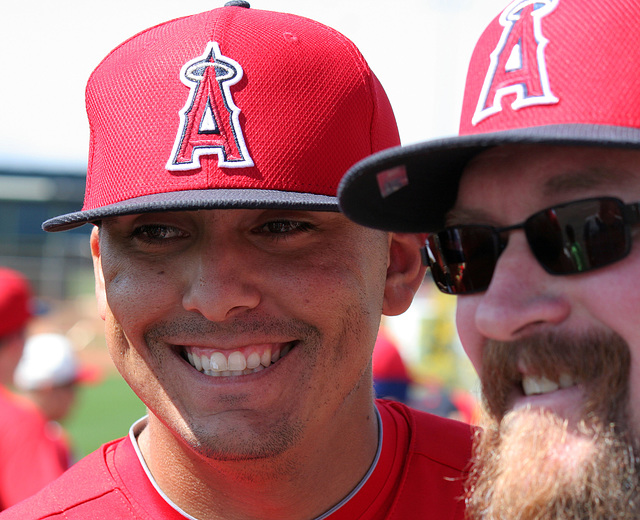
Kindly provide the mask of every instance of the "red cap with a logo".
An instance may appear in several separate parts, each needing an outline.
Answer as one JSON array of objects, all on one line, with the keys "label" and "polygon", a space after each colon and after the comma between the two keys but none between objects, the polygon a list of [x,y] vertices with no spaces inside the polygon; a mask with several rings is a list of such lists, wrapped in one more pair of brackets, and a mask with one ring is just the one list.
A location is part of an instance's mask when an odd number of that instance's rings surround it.
[{"label": "red cap with a logo", "polygon": [[112,216],[155,211],[225,208],[282,208],[337,211],[336,187],[347,168],[370,154],[400,144],[392,109],[381,85],[354,44],[338,32],[312,20],[288,14],[251,9],[246,1],[236,0],[219,9],[162,23],[133,37],[112,51],[95,70],[88,83],[86,96],[91,135],[85,202],[81,211],[48,220],[42,226],[48,231],[64,230]]},{"label": "red cap with a logo", "polygon": [[14,270],[8,268],[0,267],[0,339],[10,334],[24,329],[32,315],[31,306],[31,289],[28,281],[22,274]]},{"label": "red cap with a logo", "polygon": [[444,217],[455,201],[461,172],[470,159],[487,148],[508,143],[527,143],[628,148],[640,148],[640,23],[636,15],[640,10],[640,0],[606,0],[595,2],[579,0],[514,0],[490,24],[477,43],[469,66],[461,116],[459,137],[430,141],[382,152],[360,162],[351,169],[340,186],[340,206],[346,215],[362,224],[382,229],[411,232],[434,231],[444,226]]}]

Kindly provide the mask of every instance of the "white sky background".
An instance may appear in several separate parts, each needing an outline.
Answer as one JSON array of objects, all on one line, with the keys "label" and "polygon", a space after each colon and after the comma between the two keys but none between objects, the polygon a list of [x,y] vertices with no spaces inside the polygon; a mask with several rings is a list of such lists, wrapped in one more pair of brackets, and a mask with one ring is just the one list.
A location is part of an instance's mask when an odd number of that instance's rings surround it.
[{"label": "white sky background", "polygon": [[[0,7],[0,166],[43,165],[85,168],[89,133],[84,106],[84,88],[90,73],[110,50],[135,33],[166,20],[223,6],[225,0],[2,0]],[[396,114],[403,143],[409,143],[456,133],[467,66],[474,44],[484,28],[507,4],[506,0],[249,0],[253,8],[290,12],[318,20],[342,32],[358,46],[385,88]]]}]

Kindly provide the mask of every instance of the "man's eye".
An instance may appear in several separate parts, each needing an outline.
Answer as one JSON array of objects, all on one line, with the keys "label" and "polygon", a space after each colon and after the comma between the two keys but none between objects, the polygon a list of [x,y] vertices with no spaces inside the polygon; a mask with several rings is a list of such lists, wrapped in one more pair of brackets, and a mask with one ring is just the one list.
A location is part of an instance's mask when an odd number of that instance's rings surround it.
[{"label": "man's eye", "polygon": [[305,232],[313,229],[313,225],[307,222],[288,220],[278,220],[274,221],[270,221],[257,228],[256,233],[262,233],[279,235],[286,234],[291,234],[301,232]]},{"label": "man's eye", "polygon": [[156,242],[184,237],[187,233],[175,227],[164,225],[143,225],[138,227],[133,231],[132,236],[138,238],[151,242]]}]

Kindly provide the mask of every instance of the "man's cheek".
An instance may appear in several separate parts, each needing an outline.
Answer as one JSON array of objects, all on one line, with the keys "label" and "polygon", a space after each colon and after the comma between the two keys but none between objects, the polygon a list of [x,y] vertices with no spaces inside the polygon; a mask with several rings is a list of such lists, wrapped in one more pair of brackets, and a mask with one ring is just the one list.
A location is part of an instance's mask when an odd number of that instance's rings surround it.
[{"label": "man's cheek", "polygon": [[480,342],[481,338],[478,332],[474,327],[473,310],[476,307],[464,297],[457,299],[456,316],[456,327],[460,341],[467,356],[470,360],[476,372],[480,375],[482,368],[482,355]]}]

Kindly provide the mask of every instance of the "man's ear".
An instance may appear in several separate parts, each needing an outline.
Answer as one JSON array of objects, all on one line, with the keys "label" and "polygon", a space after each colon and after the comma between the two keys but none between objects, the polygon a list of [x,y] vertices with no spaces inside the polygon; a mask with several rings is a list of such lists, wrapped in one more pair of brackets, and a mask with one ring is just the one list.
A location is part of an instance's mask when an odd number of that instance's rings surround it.
[{"label": "man's ear", "polygon": [[90,237],[90,243],[94,269],[95,285],[95,292],[97,301],[98,311],[103,320],[105,320],[107,304],[104,277],[101,264],[100,239],[100,227],[95,225]]},{"label": "man's ear", "polygon": [[424,279],[426,268],[422,262],[420,249],[424,244],[424,234],[415,234],[393,233],[390,235],[389,258],[383,304],[383,314],[390,316],[399,315],[409,308],[414,296]]}]

